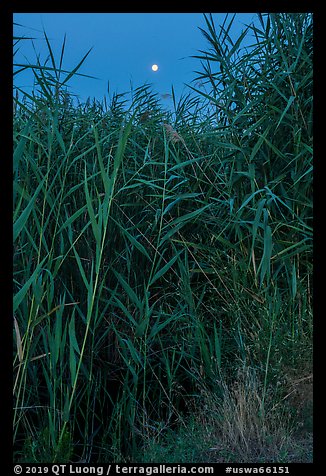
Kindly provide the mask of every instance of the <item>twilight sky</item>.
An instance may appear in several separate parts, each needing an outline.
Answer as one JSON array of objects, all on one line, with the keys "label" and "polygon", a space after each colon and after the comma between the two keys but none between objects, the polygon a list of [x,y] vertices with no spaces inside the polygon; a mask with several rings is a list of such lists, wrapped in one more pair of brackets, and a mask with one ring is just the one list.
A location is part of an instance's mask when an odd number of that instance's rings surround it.
[{"label": "twilight sky", "polygon": [[[171,92],[172,83],[178,98],[184,90],[184,83],[190,83],[196,76],[195,71],[201,69],[200,60],[189,57],[198,54],[198,50],[208,50],[208,44],[198,27],[206,28],[203,13],[15,13],[13,21],[21,26],[14,26],[14,35],[19,36],[34,37],[35,52],[44,60],[48,54],[42,30],[46,31],[57,60],[59,62],[64,35],[67,35],[63,67],[69,70],[75,67],[91,47],[92,50],[79,72],[93,76],[99,79],[78,77],[72,78],[69,83],[72,92],[83,102],[89,97],[101,100],[107,95],[107,85],[110,80],[110,93],[116,92],[121,93],[129,91],[131,82],[134,88],[147,83],[152,84],[154,91],[161,95],[163,105],[169,100],[166,95]],[[231,36],[236,39],[247,24],[256,21],[255,13],[237,13],[231,31]],[[35,53],[29,40],[20,42],[20,48],[15,58],[16,63],[25,62],[24,57],[31,62],[35,63]],[[30,91],[33,80],[31,74],[21,73],[15,77],[15,85],[24,87]],[[223,24],[226,13],[213,13],[216,28],[219,33],[219,26]],[[153,72],[151,68],[153,64],[158,64],[158,71]],[[229,19],[234,15],[229,13]],[[247,42],[250,44],[250,35]]]}]

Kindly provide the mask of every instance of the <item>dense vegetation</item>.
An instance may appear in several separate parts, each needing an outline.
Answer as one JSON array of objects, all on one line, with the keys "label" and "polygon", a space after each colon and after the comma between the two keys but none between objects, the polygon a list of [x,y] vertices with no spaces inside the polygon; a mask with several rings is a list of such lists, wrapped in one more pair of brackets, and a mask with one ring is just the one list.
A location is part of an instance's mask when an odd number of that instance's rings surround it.
[{"label": "dense vegetation", "polygon": [[[311,461],[312,309],[312,14],[258,14],[256,24],[247,27],[236,41],[229,36],[231,19],[217,29],[210,15],[205,16],[207,51],[198,52],[201,68],[187,95],[177,99],[173,91],[174,111],[163,110],[158,95],[147,85],[133,90],[131,103],[120,93],[108,100],[76,103],[66,86],[73,74],[77,74],[86,57],[69,73],[62,69],[63,53],[58,61],[45,34],[49,50],[48,62],[16,66],[15,73],[30,67],[36,79],[33,93],[21,92],[16,82],[14,101],[14,156],[13,160],[14,252],[14,440],[16,461],[50,462],[87,461],[192,462]],[[240,45],[248,34],[253,42],[245,49]]]}]

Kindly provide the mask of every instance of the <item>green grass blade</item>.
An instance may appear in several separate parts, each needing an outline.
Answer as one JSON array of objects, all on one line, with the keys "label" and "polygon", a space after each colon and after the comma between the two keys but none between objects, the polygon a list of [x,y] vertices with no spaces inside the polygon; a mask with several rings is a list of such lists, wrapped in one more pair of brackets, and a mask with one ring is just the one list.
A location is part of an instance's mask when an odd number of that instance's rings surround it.
[{"label": "green grass blade", "polygon": [[143,308],[143,304],[140,300],[135,292],[126,281],[122,276],[121,274],[114,270],[113,271],[114,275],[115,275],[126,292],[131,302],[135,304],[140,312]]},{"label": "green grass blade", "polygon": [[18,218],[15,218],[15,213],[14,213],[13,236],[15,242],[26,224],[27,221],[34,207],[35,202],[44,185],[44,183],[47,177],[45,176],[36,189],[28,204]]},{"label": "green grass blade", "polygon": [[37,266],[34,271],[29,278],[18,292],[14,295],[13,302],[13,312],[15,312],[27,294],[27,293],[29,289],[33,283],[37,278],[38,274],[40,271],[47,258],[47,255]]},{"label": "green grass blade", "polygon": [[149,283],[149,286],[151,286],[169,270],[173,265],[183,251],[184,250],[180,250],[177,254],[170,259],[163,267],[156,272],[152,278]]}]

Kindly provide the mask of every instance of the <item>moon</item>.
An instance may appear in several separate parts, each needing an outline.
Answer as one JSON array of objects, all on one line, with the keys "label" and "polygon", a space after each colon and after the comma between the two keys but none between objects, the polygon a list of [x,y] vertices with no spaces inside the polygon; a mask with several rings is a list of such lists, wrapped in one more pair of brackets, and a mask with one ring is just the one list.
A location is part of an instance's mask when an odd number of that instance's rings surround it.
[{"label": "moon", "polygon": [[159,69],[157,64],[153,64],[152,67],[151,67],[154,72],[157,72],[158,70]]}]

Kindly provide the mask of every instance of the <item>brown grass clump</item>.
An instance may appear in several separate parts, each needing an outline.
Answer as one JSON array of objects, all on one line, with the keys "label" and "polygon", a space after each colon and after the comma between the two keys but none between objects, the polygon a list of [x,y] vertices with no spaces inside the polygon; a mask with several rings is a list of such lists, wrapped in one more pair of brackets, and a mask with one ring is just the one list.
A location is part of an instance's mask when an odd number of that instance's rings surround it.
[{"label": "brown grass clump", "polygon": [[222,381],[223,397],[219,399],[209,391],[204,396],[204,410],[199,418],[201,427],[207,427],[206,438],[206,443],[211,446],[206,453],[208,462],[244,462],[248,463],[261,462],[300,462],[312,453],[312,443],[311,439],[297,441],[293,434],[289,420],[281,405],[273,405],[274,395],[272,391],[267,392],[266,398],[263,400],[263,386],[259,381],[253,369],[245,368],[239,371],[237,379],[231,384]]},{"label": "brown grass clump", "polygon": [[259,461],[267,457],[268,453],[275,454],[275,449],[279,450],[285,442],[285,438],[286,433],[283,422],[279,421],[276,423],[263,402],[263,389],[253,370],[249,368],[245,368],[240,371],[237,379],[233,384],[229,385],[223,382],[223,399],[220,405],[217,406],[216,410],[220,424],[218,431],[218,435],[219,443],[216,448],[218,457],[218,449],[222,447],[227,450],[232,454],[237,454],[237,460],[242,462]]},{"label": "brown grass clump", "polygon": [[198,408],[198,401],[193,401],[193,408],[189,408],[190,420],[184,420],[177,431],[166,431],[154,433],[146,438],[140,462],[152,463],[165,462],[224,463],[303,463],[312,462],[312,434],[308,432],[296,432],[290,420],[284,399],[278,400],[273,386],[266,392],[256,373],[252,368],[245,367],[240,369],[235,380],[231,382],[224,380],[217,383],[221,390],[218,396],[215,392],[203,385],[201,389],[201,402]]},{"label": "brown grass clump", "polygon": [[233,449],[237,449],[244,457],[252,452],[259,453],[263,447],[267,431],[264,415],[264,410],[262,406],[261,391],[259,384],[254,373],[247,369],[239,375],[239,379],[230,386],[224,385],[224,396],[222,404],[219,410],[218,410],[223,418],[223,427],[222,436],[223,442]]}]

